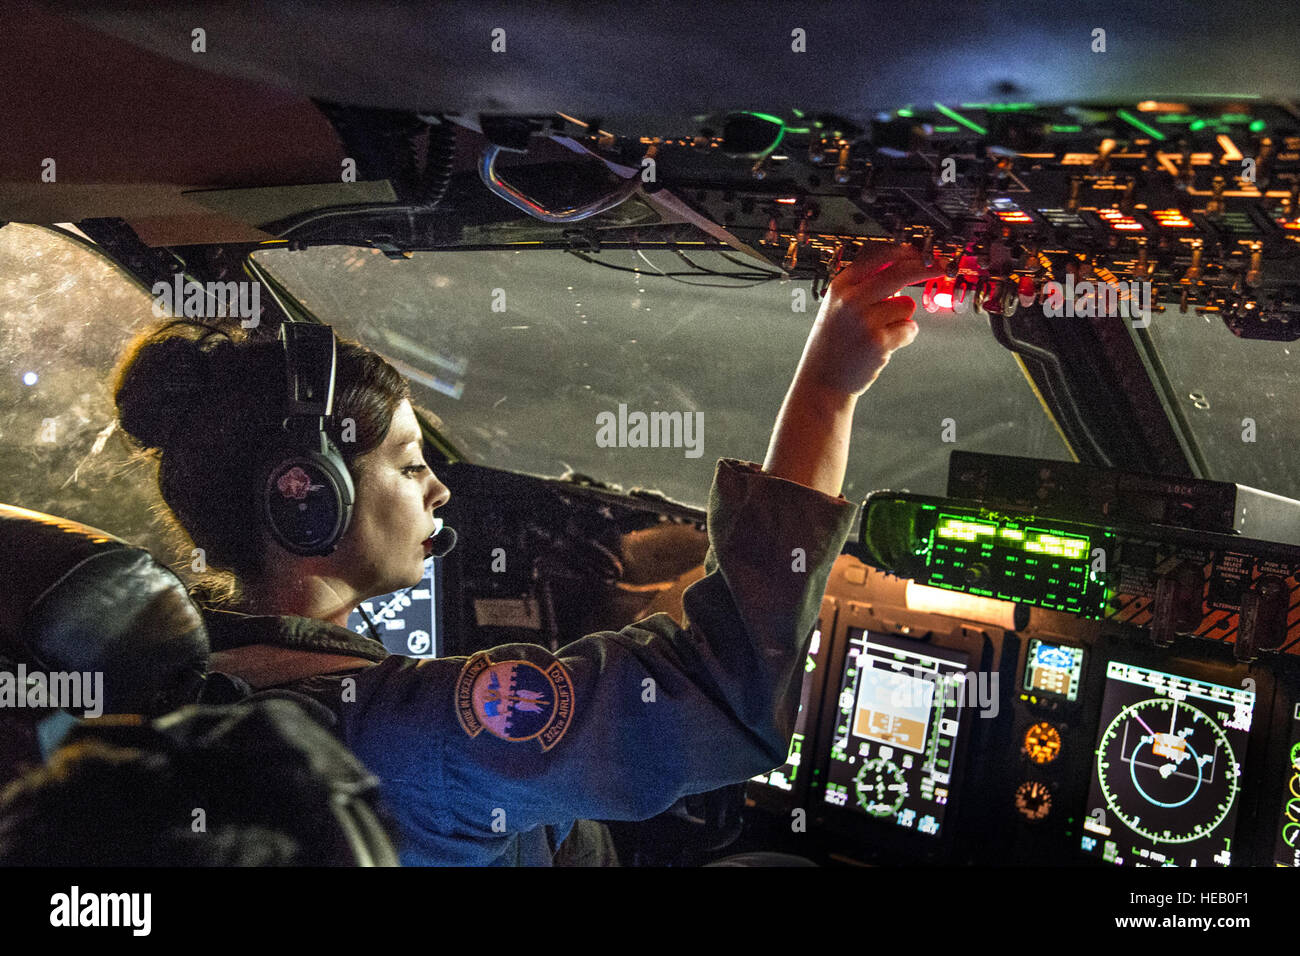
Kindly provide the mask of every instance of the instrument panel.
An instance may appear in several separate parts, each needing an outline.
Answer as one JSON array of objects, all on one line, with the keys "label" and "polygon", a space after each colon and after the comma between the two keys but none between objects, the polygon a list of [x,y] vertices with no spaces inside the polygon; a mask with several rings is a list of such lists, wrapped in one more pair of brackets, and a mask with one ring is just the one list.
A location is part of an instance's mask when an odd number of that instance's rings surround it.
[{"label": "instrument panel", "polygon": [[[1215,637],[1202,623],[1225,593],[1215,567],[1230,552],[1238,565],[1267,563],[1290,578],[1293,546],[1191,528],[1100,524],[1083,516],[1035,515],[994,503],[910,497],[905,521],[887,510],[876,525],[865,508],[861,549],[889,540],[878,565],[843,554],[831,574],[804,683],[793,773],[778,792],[769,776],[748,785],[752,814],[808,820],[806,834],[796,828],[782,847],[830,863],[1233,867],[1300,865],[1300,662],[1289,646]],[[1174,601],[1156,573],[1148,619],[1115,613],[1125,565],[1097,564],[1097,551],[1146,562],[1126,541],[1158,542],[1170,536],[1198,562],[1194,600]],[[1273,626],[1287,636],[1300,593],[1287,592]],[[1242,588],[1234,594],[1236,617],[1260,617],[1259,604]],[[1165,563],[1165,572],[1180,581],[1176,563]]]},{"label": "instrument panel", "polygon": [[1300,668],[1290,655],[1252,663],[1237,662],[1228,649],[1190,637],[1162,649],[1126,636],[1102,634],[1092,621],[1070,638],[1028,635],[889,608],[863,593],[878,573],[844,556],[833,574],[804,686],[800,717],[790,763],[749,783],[750,811],[781,821],[803,810],[811,841],[796,831],[787,848],[807,855],[815,843],[827,860],[863,864],[930,863],[1226,867],[1300,864]]}]

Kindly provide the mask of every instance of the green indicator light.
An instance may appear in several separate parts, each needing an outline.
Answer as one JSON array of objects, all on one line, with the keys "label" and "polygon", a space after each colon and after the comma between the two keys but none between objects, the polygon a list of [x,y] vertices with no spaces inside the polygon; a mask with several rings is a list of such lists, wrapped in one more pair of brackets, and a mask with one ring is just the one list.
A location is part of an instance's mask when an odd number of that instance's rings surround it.
[{"label": "green indicator light", "polygon": [[796,108],[792,108],[792,112],[795,117],[802,119],[805,114],[800,110]]},{"label": "green indicator light", "polygon": [[1189,129],[1193,131],[1197,131],[1204,128],[1207,124],[1207,121],[1203,119],[1198,119],[1190,124]]},{"label": "green indicator light", "polygon": [[1082,126],[1078,125],[1050,125],[1049,130],[1054,133],[1077,133],[1082,131]]},{"label": "green indicator light", "polygon": [[1192,122],[1196,117],[1191,114],[1184,114],[1173,113],[1169,114],[1163,114],[1156,117],[1156,122],[1163,124],[1180,124]]},{"label": "green indicator light", "polygon": [[1266,127],[1265,121],[1261,119],[1262,120],[1256,120],[1250,123],[1249,130],[1253,132],[1262,132]]},{"label": "green indicator light", "polygon": [[957,126],[948,126],[938,126],[932,127],[934,132],[943,133],[951,133],[960,131],[961,127]]},{"label": "green indicator light", "polygon": [[1165,140],[1165,135],[1142,121],[1127,111],[1125,110],[1116,110],[1116,116],[1128,123],[1133,127],[1159,141]]},{"label": "green indicator light", "polygon": [[944,115],[980,135],[984,135],[988,132],[985,128],[971,121],[954,110],[935,101],[934,108]]},{"label": "green indicator light", "polygon": [[960,104],[963,109],[981,109],[992,112],[1001,112],[1031,110],[1037,108],[1035,103],[1019,102],[1017,103],[962,103]]},{"label": "green indicator light", "polygon": [[749,114],[757,118],[780,125],[784,125],[783,120],[778,117],[768,114],[756,112],[752,112]]},{"label": "green indicator light", "polygon": [[1250,122],[1250,116],[1246,114],[1240,114],[1235,113],[1231,114],[1224,114],[1219,117],[1220,121],[1224,123],[1246,123]]},{"label": "green indicator light", "polygon": [[914,116],[914,112],[909,108],[898,109],[897,114],[898,116],[904,118],[910,118]]}]

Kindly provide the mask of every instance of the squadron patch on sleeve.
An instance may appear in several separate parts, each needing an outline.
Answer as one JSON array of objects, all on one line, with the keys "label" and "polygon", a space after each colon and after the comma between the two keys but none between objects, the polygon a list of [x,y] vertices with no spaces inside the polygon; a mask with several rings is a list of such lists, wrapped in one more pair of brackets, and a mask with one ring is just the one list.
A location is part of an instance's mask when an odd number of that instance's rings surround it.
[{"label": "squadron patch on sleeve", "polygon": [[458,676],[455,688],[455,704],[460,725],[471,738],[485,730],[504,741],[517,742],[537,739],[543,751],[550,751],[564,735],[573,716],[574,702],[573,684],[567,671],[558,660],[545,669],[528,661],[516,660],[493,663],[485,652],[478,652],[469,659]]}]

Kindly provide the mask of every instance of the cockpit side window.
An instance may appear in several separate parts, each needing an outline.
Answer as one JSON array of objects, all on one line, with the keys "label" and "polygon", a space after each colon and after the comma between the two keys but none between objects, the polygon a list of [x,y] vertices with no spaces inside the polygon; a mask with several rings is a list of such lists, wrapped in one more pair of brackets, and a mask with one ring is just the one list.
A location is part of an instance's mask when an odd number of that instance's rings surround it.
[{"label": "cockpit side window", "polygon": [[165,563],[175,558],[151,510],[157,496],[148,462],[133,458],[129,442],[116,428],[111,390],[112,371],[125,343],[137,332],[156,322],[149,293],[108,259],[67,232],[15,223],[0,228],[0,502],[87,523],[150,550]]}]

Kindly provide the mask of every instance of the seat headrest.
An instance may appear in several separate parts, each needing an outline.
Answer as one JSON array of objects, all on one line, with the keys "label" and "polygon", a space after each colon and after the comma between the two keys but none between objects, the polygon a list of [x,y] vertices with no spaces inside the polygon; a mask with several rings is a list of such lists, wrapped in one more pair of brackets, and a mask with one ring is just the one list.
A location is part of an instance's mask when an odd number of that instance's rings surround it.
[{"label": "seat headrest", "polygon": [[103,713],[161,714],[193,700],[205,674],[210,647],[202,616],[178,577],[146,551],[102,531],[80,523],[0,503],[0,653],[48,672],[103,673]]}]

